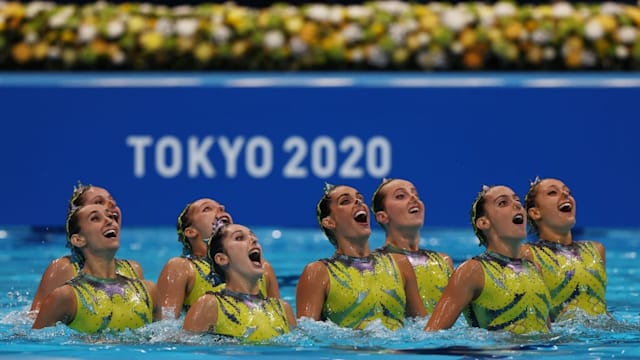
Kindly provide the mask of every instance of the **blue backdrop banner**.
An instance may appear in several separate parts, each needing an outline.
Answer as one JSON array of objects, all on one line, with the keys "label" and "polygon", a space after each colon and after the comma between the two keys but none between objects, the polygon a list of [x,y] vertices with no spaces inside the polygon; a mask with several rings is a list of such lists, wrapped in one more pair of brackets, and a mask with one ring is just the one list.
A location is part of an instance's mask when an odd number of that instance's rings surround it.
[{"label": "blue backdrop banner", "polygon": [[640,199],[637,188],[640,125],[637,121],[640,84],[638,76],[620,75],[577,76],[507,75],[346,75],[316,74],[299,76],[247,74],[225,75],[143,74],[52,74],[0,74],[0,99],[2,126],[0,141],[2,175],[0,223],[10,225],[63,225],[68,197],[77,181],[107,187],[123,210],[124,225],[172,225],[185,203],[206,196],[224,203],[236,221],[247,224],[289,227],[316,226],[315,207],[325,182],[356,186],[368,200],[383,177],[402,177],[414,182],[427,206],[426,226],[468,226],[470,205],[483,184],[507,184],[523,196],[535,176],[560,178],[571,187],[578,203],[578,225],[588,227],[638,227],[637,205]]}]

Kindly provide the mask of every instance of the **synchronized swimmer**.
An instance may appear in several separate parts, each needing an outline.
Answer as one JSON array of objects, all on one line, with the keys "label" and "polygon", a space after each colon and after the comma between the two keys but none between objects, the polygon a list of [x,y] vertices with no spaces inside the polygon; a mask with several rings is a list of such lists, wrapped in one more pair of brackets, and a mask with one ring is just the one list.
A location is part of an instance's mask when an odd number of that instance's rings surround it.
[{"label": "synchronized swimmer", "polygon": [[[43,274],[31,307],[34,329],[63,324],[81,333],[97,333],[138,328],[167,317],[182,319],[184,332],[217,334],[249,342],[261,341],[288,333],[296,326],[298,318],[332,322],[338,326],[360,330],[376,321],[392,331],[402,328],[409,318],[426,318],[425,332],[449,329],[463,314],[469,326],[521,334],[550,332],[553,322],[565,319],[577,311],[596,316],[607,314],[605,292],[607,283],[604,246],[598,242],[573,240],[571,230],[575,224],[575,200],[566,186],[559,179],[537,179],[531,183],[524,205],[508,186],[484,186],[471,206],[471,225],[485,252],[455,266],[449,255],[420,247],[420,233],[424,224],[425,208],[414,184],[405,179],[384,179],[375,191],[369,209],[361,192],[347,185],[326,185],[316,209],[319,226],[335,249],[334,253],[306,265],[296,285],[296,315],[287,301],[281,299],[275,272],[263,253],[259,241],[250,228],[237,224],[223,206],[213,199],[203,198],[190,203],[179,213],[176,228],[183,255],[167,260],[156,283],[144,279],[142,267],[136,261],[115,258],[119,248],[122,212],[109,192],[101,187],[80,184],[74,188],[67,211],[67,242],[72,254],[52,261]],[[385,232],[385,242],[379,249],[369,249],[372,218]],[[525,244],[527,224],[538,240]]]}]

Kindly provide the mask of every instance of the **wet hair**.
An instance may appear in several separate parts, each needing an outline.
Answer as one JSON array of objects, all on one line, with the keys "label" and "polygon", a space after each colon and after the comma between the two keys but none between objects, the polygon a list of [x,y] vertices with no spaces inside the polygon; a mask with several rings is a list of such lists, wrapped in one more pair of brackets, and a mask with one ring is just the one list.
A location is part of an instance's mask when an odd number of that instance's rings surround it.
[{"label": "wet hair", "polygon": [[192,253],[192,248],[190,243],[184,232],[187,227],[191,226],[191,221],[189,215],[190,208],[193,203],[188,203],[183,209],[179,215],[177,219],[176,226],[176,231],[178,236],[178,240],[183,246],[182,252],[184,256],[191,255]]},{"label": "wet hair", "polygon": [[[380,211],[384,211],[384,207],[383,205],[386,194],[382,193],[382,188],[394,180],[396,180],[392,178],[383,178],[382,182],[379,185],[375,191],[372,198],[372,203],[371,207],[374,217],[376,212]],[[381,227],[385,227],[383,225],[378,222]],[[377,222],[377,217],[376,220]]]},{"label": "wet hair", "polygon": [[67,241],[65,246],[71,249],[71,261],[75,263],[79,263],[81,268],[84,263],[84,257],[79,249],[71,244],[70,239],[72,235],[78,233],[80,229],[78,225],[77,213],[80,208],[85,205],[85,200],[84,196],[88,190],[94,187],[92,184],[82,184],[79,180],[76,186],[74,186],[72,194],[68,201],[66,223],[66,227]]},{"label": "wet hair", "polygon": [[317,219],[321,229],[322,229],[328,239],[334,247],[337,247],[337,241],[335,235],[333,231],[327,228],[322,224],[322,220],[327,217],[331,214],[330,206],[331,202],[331,198],[330,195],[338,186],[327,183],[326,182],[323,191],[323,195],[317,204],[316,209],[316,213]]},{"label": "wet hair", "polygon": [[82,184],[79,180],[78,185],[74,186],[72,194],[68,202],[68,212],[73,208],[78,207],[85,205],[84,194],[90,189],[94,187],[93,185],[89,184]]},{"label": "wet hair", "polygon": [[486,211],[485,210],[486,194],[493,186],[489,186],[483,185],[482,189],[477,195],[475,199],[472,204],[470,213],[471,223],[474,232],[476,236],[480,242],[479,246],[487,246],[487,239],[485,235],[482,230],[477,227],[476,222],[477,219],[485,215]]},{"label": "wet hair", "polygon": [[217,264],[214,259],[216,254],[220,253],[224,253],[223,241],[228,234],[228,228],[230,224],[224,221],[217,221],[214,227],[213,233],[210,241],[208,245],[207,254],[208,258],[211,260],[213,273],[217,274],[222,281],[226,283],[226,275],[223,267]]},{"label": "wet hair", "polygon": [[[536,206],[535,201],[538,191],[538,186],[542,181],[541,177],[536,177],[530,184],[528,191],[525,197],[525,210],[528,214],[528,210]],[[539,234],[539,229],[537,223],[531,217],[527,217],[529,226],[529,233],[535,234],[537,237]]]}]

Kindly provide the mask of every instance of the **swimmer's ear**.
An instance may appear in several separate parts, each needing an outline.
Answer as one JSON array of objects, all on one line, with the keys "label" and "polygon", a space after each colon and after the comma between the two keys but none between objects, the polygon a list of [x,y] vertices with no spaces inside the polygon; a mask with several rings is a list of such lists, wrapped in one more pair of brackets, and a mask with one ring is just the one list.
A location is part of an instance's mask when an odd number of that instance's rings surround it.
[{"label": "swimmer's ear", "polygon": [[322,225],[324,228],[331,229],[335,229],[335,225],[336,227],[334,220],[329,216],[328,216],[322,219]]},{"label": "swimmer's ear", "polygon": [[86,238],[78,234],[73,234],[70,239],[70,243],[75,247],[82,247],[86,245]]},{"label": "swimmer's ear", "polygon": [[220,266],[224,267],[224,266],[228,265],[229,261],[229,259],[227,255],[223,253],[219,252],[214,255],[214,262]]},{"label": "swimmer's ear", "polygon": [[375,216],[376,220],[379,224],[383,224],[385,225],[389,223],[389,221],[388,214],[384,211],[379,211],[375,213]]},{"label": "swimmer's ear", "polygon": [[541,219],[541,215],[539,209],[536,208],[536,207],[532,207],[528,209],[527,213],[529,218],[535,221],[537,221]]},{"label": "swimmer's ear", "polygon": [[189,239],[196,237],[197,233],[196,229],[195,229],[191,226],[187,226],[184,231],[184,235]]},{"label": "swimmer's ear", "polygon": [[477,218],[476,221],[476,227],[481,230],[486,230],[490,228],[491,224],[490,220],[484,216]]}]

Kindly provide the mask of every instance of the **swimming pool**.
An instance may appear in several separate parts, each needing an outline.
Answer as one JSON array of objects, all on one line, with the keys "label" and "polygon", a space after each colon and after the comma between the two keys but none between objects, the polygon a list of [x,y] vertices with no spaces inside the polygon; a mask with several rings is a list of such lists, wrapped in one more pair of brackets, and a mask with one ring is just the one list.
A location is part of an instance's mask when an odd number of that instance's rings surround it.
[{"label": "swimming pool", "polygon": [[[222,359],[260,357],[265,358],[352,359],[366,357],[383,357],[421,358],[427,355],[437,358],[524,358],[551,357],[555,359],[599,358],[640,358],[640,274],[637,260],[640,247],[640,229],[591,229],[581,231],[578,237],[601,241],[607,247],[607,267],[608,277],[607,300],[612,319],[606,317],[574,320],[555,324],[551,335],[520,336],[469,328],[461,317],[452,329],[436,333],[423,333],[424,319],[418,320],[395,332],[373,327],[364,331],[341,329],[326,323],[302,321],[294,332],[264,344],[244,345],[212,336],[195,336],[182,334],[179,320],[164,320],[135,331],[117,335],[88,336],[76,334],[63,326],[36,331],[31,330],[31,320],[26,314],[42,273],[50,260],[66,253],[64,236],[58,229],[19,227],[0,228],[0,317],[0,358],[61,359],[112,359],[117,356],[126,359],[189,359],[211,357]],[[295,287],[298,276],[306,263],[331,254],[333,249],[322,233],[316,229],[263,228],[254,228],[263,246],[265,256],[272,264],[278,276],[282,296],[295,307]],[[155,281],[165,261],[181,251],[173,228],[127,228],[126,223],[122,232],[122,246],[118,257],[135,259],[143,266],[146,278]],[[449,253],[457,264],[481,251],[470,229],[424,229],[422,246]],[[375,230],[372,237],[372,248],[381,245],[383,234]]]}]

